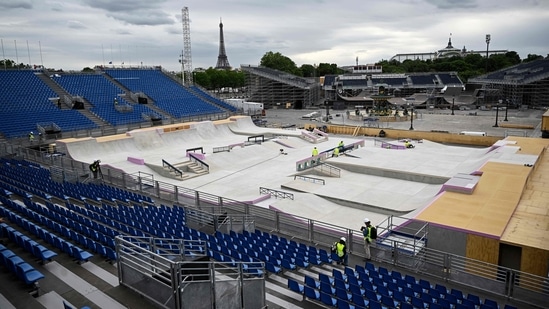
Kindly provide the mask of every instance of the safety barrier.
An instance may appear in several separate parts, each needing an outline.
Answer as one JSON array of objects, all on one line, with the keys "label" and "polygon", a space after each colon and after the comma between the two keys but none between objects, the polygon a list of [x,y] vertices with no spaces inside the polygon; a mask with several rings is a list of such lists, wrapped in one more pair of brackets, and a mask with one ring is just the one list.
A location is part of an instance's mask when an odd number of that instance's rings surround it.
[{"label": "safety barrier", "polygon": [[[145,237],[118,236],[116,240],[116,251],[118,255],[118,274],[120,283],[152,301],[161,308],[214,308],[216,304],[224,304],[223,308],[262,308],[266,305],[265,283],[263,263],[231,262],[211,262],[207,256],[208,247],[204,240],[184,240],[164,239]],[[250,276],[250,267],[259,267]]]}]

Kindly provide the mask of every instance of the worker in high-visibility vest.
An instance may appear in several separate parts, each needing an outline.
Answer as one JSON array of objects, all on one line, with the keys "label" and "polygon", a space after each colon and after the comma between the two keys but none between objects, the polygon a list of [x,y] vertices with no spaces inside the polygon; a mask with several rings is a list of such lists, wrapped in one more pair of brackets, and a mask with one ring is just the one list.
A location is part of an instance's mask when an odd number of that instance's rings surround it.
[{"label": "worker in high-visibility vest", "polygon": [[340,240],[333,244],[332,249],[333,252],[337,255],[338,259],[337,264],[342,264],[345,266],[349,265],[348,264],[348,257],[346,243],[346,238],[341,236]]}]

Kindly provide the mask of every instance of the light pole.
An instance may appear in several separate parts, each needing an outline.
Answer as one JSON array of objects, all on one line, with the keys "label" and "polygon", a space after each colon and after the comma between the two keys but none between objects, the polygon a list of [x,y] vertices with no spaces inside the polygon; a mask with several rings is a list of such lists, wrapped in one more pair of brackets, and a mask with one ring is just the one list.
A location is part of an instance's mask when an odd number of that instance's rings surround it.
[{"label": "light pole", "polygon": [[453,94],[452,99],[451,114],[452,115],[454,115],[454,105],[455,97]]},{"label": "light pole", "polygon": [[491,39],[491,35],[490,34],[486,34],[486,42],[487,46],[486,53],[486,61],[485,72],[488,73],[488,58],[489,48],[489,44]]},{"label": "light pole", "polygon": [[181,82],[183,86],[184,84],[184,65],[183,50],[181,54],[180,53],[180,57],[179,61],[181,65]]},{"label": "light pole", "polygon": [[410,117],[411,116],[410,120],[411,122],[411,126],[410,126],[409,130],[414,130],[413,126],[414,110],[414,100],[410,100],[411,102],[411,113]]},{"label": "light pole", "polygon": [[499,99],[496,107],[496,116],[495,125],[492,127],[499,127],[498,122],[498,118],[499,106],[502,102],[501,98],[500,101]]},{"label": "light pole", "polygon": [[509,99],[506,99],[506,105],[505,116],[504,121],[508,121],[507,115],[508,113],[508,107]]}]

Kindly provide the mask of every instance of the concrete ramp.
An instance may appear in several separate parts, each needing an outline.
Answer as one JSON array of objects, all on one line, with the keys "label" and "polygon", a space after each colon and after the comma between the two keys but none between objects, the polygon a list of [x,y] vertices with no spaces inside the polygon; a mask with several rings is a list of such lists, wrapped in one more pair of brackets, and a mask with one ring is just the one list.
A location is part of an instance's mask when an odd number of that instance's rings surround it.
[{"label": "concrete ramp", "polygon": [[230,130],[235,134],[239,134],[252,136],[257,135],[280,136],[300,136],[302,131],[306,131],[299,129],[285,129],[273,128],[259,127],[254,124],[250,116],[235,116],[230,118],[231,122],[229,125]]}]

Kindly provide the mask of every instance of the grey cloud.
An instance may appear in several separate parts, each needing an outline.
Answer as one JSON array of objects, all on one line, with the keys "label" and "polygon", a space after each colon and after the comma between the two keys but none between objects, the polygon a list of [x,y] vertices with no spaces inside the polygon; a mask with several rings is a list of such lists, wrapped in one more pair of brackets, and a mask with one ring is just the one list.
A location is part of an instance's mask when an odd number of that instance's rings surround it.
[{"label": "grey cloud", "polygon": [[160,11],[144,11],[140,14],[135,12],[130,13],[126,12],[108,13],[107,16],[117,20],[119,20],[128,24],[137,25],[146,25],[150,26],[157,25],[173,24],[175,22],[173,18],[166,14]]},{"label": "grey cloud", "polygon": [[166,12],[162,10],[161,5],[164,1],[155,0],[155,1],[146,0],[142,1],[130,0],[119,0],[115,1],[109,0],[84,0],[85,4],[93,8],[106,11],[106,16],[116,19],[128,24],[137,25],[156,25],[173,24],[175,19]]},{"label": "grey cloud", "polygon": [[0,4],[0,9],[16,9],[20,8],[25,9],[32,9],[33,7],[31,1],[23,0],[3,0]]},{"label": "grey cloud", "polygon": [[67,22],[67,26],[72,29],[86,29],[87,27],[79,21],[70,20]]},{"label": "grey cloud", "polygon": [[115,1],[109,0],[84,0],[83,2],[89,6],[93,8],[100,9],[111,12],[127,12],[140,11],[144,9],[158,9],[161,3],[166,2],[164,1],[156,0],[152,1],[148,0],[119,0]]},{"label": "grey cloud", "polygon": [[116,29],[113,31],[117,34],[122,35],[129,35],[133,34],[132,32],[124,29]]},{"label": "grey cloud", "polygon": [[440,9],[458,9],[465,8],[469,9],[474,8],[478,6],[477,1],[473,0],[426,0],[426,2],[431,4]]}]

